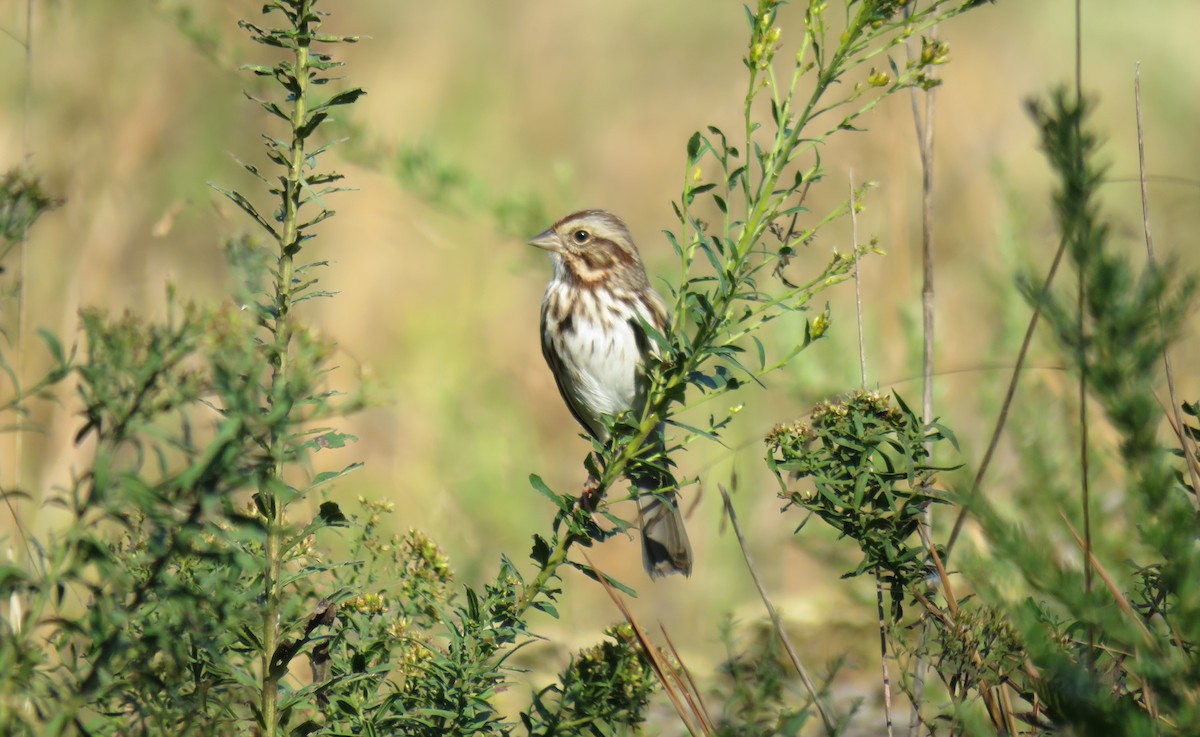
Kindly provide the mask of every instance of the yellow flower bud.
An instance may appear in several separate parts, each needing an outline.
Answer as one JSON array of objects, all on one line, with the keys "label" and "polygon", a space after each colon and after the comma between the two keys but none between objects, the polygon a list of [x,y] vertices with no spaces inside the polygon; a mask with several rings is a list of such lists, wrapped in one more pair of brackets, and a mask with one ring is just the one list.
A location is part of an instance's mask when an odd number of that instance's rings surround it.
[{"label": "yellow flower bud", "polygon": [[829,318],[827,313],[823,313],[818,315],[812,320],[810,328],[810,337],[814,340],[821,337],[827,330],[829,326]]}]

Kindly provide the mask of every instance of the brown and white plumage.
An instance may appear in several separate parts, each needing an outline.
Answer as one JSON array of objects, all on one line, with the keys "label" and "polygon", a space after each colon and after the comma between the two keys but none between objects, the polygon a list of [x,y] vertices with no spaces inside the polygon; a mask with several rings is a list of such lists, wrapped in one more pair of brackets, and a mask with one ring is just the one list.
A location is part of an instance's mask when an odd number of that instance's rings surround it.
[{"label": "brown and white plumage", "polygon": [[[608,439],[602,416],[642,410],[648,387],[644,369],[646,357],[656,348],[641,326],[642,320],[665,335],[669,319],[665,305],[649,283],[641,259],[624,222],[605,210],[587,210],[568,215],[529,242],[549,252],[555,269],[541,304],[541,333],[543,353],[572,416],[595,438],[601,441]],[[629,473],[639,492],[638,505],[646,570],[652,578],[675,573],[690,575],[692,563],[691,548],[678,506],[674,479],[661,470],[646,467]],[[654,436],[661,449],[662,427]]]}]

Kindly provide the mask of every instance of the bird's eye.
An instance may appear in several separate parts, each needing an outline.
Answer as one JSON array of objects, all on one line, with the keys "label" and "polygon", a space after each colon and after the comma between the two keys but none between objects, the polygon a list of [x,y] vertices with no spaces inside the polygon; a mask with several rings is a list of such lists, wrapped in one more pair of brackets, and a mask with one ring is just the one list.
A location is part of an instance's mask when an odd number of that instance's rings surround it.
[{"label": "bird's eye", "polygon": [[586,230],[580,229],[572,232],[572,238],[576,244],[583,245],[591,238],[590,233]]}]

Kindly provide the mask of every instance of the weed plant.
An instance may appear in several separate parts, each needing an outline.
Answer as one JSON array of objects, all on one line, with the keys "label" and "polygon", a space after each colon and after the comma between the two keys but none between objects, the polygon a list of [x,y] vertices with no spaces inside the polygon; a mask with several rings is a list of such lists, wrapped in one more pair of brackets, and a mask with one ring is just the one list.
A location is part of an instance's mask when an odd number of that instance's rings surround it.
[{"label": "weed plant", "polygon": [[[351,454],[355,438],[337,428],[340,419],[366,405],[366,389],[344,394],[331,390],[333,344],[305,326],[306,302],[334,297],[319,284],[325,261],[316,225],[333,216],[342,176],[325,167],[333,118],[366,93],[342,80],[335,51],[359,38],[329,33],[318,0],[269,0],[260,21],[240,24],[276,61],[250,67],[273,127],[264,133],[266,163],[241,163],[261,185],[257,192],[213,187],[246,215],[250,230],[226,241],[233,299],[217,307],[182,303],[169,286],[165,320],[84,310],[78,348],[41,333],[54,367],[30,382],[7,351],[0,358],[10,388],[0,407],[17,433],[30,404],[68,386],[79,419],[74,441],[90,453],[86,466],[44,503],[66,510],[71,522],[51,533],[15,541],[25,557],[0,564],[0,594],[10,607],[0,622],[0,733],[16,735],[486,735],[599,735],[643,733],[659,685],[678,698],[683,664],[652,646],[633,619],[600,633],[514,715],[497,709],[496,694],[520,682],[511,655],[532,639],[532,609],[556,616],[566,568],[576,568],[616,592],[634,589],[593,567],[581,550],[630,529],[611,505],[634,464],[662,467],[699,437],[720,442],[738,408],[684,424],[713,400],[786,368],[830,329],[832,314],[812,303],[876,249],[858,244],[814,260],[809,244],[823,227],[857,209],[866,187],[828,213],[809,213],[806,195],[824,180],[823,142],[855,131],[890,94],[936,85],[931,69],[948,60],[949,47],[926,32],[981,2],[933,2],[920,9],[898,0],[808,2],[785,38],[783,3],[765,0],[747,8],[746,85],[739,131],[707,127],[687,139],[677,228],[666,235],[678,258],[679,276],[667,285],[674,320],[666,335],[644,326],[659,349],[644,412],[612,418],[612,441],[596,444],[584,465],[606,495],[593,511],[532,475],[531,487],[549,501],[547,524],[532,538],[531,566],[503,555],[480,586],[460,582],[436,542],[417,530],[388,535],[393,502],[350,503],[356,461],[314,474],[315,454]],[[1181,465],[1197,463],[1189,449],[1170,457],[1158,441],[1159,415],[1148,378],[1191,308],[1195,285],[1170,266],[1135,270],[1112,247],[1094,196],[1102,177],[1084,103],[1060,93],[1032,110],[1061,186],[1054,202],[1082,301],[1024,280],[1022,289],[1117,434],[1127,476],[1123,493],[1138,560],[1114,569],[1112,542],[1086,528],[1074,560],[1051,554],[1060,497],[1049,496],[1035,523],[1005,518],[983,495],[954,495],[941,488],[929,444],[954,437],[950,429],[913,413],[902,400],[867,391],[825,402],[805,421],[781,425],[768,439],[768,459],[787,502],[858,543],[864,555],[853,572],[876,575],[891,594],[885,629],[903,663],[926,658],[948,697],[921,700],[918,729],[932,733],[1196,734],[1200,727],[1193,642],[1199,637],[1194,497]],[[719,714],[710,716],[693,684],[679,713],[691,731],[721,735],[795,734],[820,720],[832,734],[849,724],[816,708],[829,684],[800,698],[770,639],[742,653],[731,647]],[[975,595],[956,596],[947,553],[919,524],[928,504],[965,503],[1025,594],[1016,600],[967,562]],[[4,179],[0,220],[6,260],[55,201],[25,172]],[[759,338],[768,324],[807,313],[802,341],[777,356]],[[505,227],[529,217],[533,204],[492,213]],[[920,52],[908,63],[893,61],[898,46],[921,37]],[[415,181],[441,169],[414,157],[408,167]],[[648,441],[664,422],[672,433],[664,454]],[[916,620],[930,621],[935,636],[917,640]],[[461,176],[435,183],[448,201]],[[29,496],[22,489],[3,489],[10,503]]]}]

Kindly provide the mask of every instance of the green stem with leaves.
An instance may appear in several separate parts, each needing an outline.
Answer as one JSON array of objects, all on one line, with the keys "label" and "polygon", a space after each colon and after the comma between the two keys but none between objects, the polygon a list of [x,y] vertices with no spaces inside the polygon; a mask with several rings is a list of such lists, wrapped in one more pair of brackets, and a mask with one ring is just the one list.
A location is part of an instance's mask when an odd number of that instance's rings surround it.
[{"label": "green stem with leaves", "polygon": [[[299,247],[301,197],[305,184],[303,170],[306,159],[306,138],[305,127],[308,122],[309,45],[313,34],[310,28],[313,0],[306,0],[293,6],[295,10],[294,60],[289,80],[292,84],[291,142],[286,163],[287,173],[282,200],[282,221],[278,236],[278,264],[275,288],[275,312],[269,328],[275,339],[271,349],[273,367],[269,404],[272,411],[282,409],[288,413],[289,357],[292,338],[290,315],[293,303],[294,259]],[[260,487],[267,528],[265,555],[264,593],[266,601],[263,624],[261,711],[265,737],[275,737],[279,725],[278,702],[278,681],[282,674],[273,662],[280,640],[279,624],[282,594],[280,584],[283,556],[284,521],[281,502],[275,490],[281,485],[288,451],[288,439],[273,428],[269,448],[273,465],[270,483]]]}]

